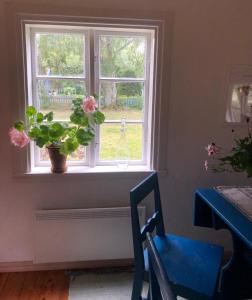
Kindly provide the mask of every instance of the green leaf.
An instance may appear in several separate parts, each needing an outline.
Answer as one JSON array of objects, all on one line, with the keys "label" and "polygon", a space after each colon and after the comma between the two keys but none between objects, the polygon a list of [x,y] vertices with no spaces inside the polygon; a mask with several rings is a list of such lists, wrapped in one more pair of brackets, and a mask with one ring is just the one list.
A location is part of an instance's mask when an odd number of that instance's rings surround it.
[{"label": "green leaf", "polygon": [[40,129],[36,127],[34,127],[28,132],[28,136],[33,139],[38,138],[40,135]]},{"label": "green leaf", "polygon": [[48,125],[40,125],[41,135],[48,136],[49,133],[49,129]]},{"label": "green leaf", "polygon": [[88,117],[83,114],[85,113],[80,113],[76,111],[74,111],[70,116],[70,121],[74,124],[84,126],[88,126],[89,123],[88,118]]},{"label": "green leaf", "polygon": [[36,145],[41,148],[48,142],[48,139],[40,136],[41,137],[36,138],[35,141]]},{"label": "green leaf", "polygon": [[95,136],[89,131],[87,131],[81,128],[81,129],[78,130],[76,134],[76,137],[80,145],[85,145],[86,147],[93,138]]},{"label": "green leaf", "polygon": [[67,128],[66,131],[67,135],[70,137],[74,137],[76,134],[77,128],[75,127],[69,127],[71,128]]},{"label": "green leaf", "polygon": [[83,101],[83,99],[79,97],[77,97],[73,100],[72,101],[72,105],[75,107],[80,107],[82,105]]},{"label": "green leaf", "polygon": [[18,121],[20,122],[16,122],[14,125],[14,128],[21,132],[24,130],[24,123],[22,121]]},{"label": "green leaf", "polygon": [[48,120],[46,121],[51,122],[53,119],[53,112],[51,112],[47,113],[44,117],[44,120]]},{"label": "green leaf", "polygon": [[43,121],[44,117],[44,115],[42,113],[38,112],[37,115],[37,122],[40,123]]},{"label": "green leaf", "polygon": [[69,138],[63,143],[62,144],[60,150],[61,153],[66,155],[70,154],[76,150],[78,148],[79,144],[76,138]]},{"label": "green leaf", "polygon": [[37,112],[35,107],[33,106],[28,106],[26,110],[26,115],[30,117],[34,116]]},{"label": "green leaf", "polygon": [[58,122],[54,123],[49,127],[49,136],[53,138],[57,138],[61,137],[64,133],[64,129],[65,130],[63,126]]},{"label": "green leaf", "polygon": [[105,118],[104,114],[103,113],[99,111],[95,111],[93,114],[93,118],[95,123],[98,124],[102,124],[104,122]]}]

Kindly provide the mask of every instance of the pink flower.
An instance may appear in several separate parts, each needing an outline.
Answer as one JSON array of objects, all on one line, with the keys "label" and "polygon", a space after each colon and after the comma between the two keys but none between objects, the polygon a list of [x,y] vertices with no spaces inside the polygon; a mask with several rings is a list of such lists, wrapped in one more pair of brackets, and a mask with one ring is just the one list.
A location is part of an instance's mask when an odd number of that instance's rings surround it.
[{"label": "pink flower", "polygon": [[205,160],[204,165],[206,172],[208,169],[208,162],[209,161]]},{"label": "pink flower", "polygon": [[84,112],[87,113],[92,113],[96,110],[97,104],[97,103],[94,97],[92,96],[88,96],[83,100],[83,104],[82,107]]},{"label": "pink flower", "polygon": [[13,127],[9,129],[9,136],[12,144],[21,148],[22,148],[28,144],[30,140],[26,133],[23,131],[21,132],[16,129]]},{"label": "pink flower", "polygon": [[207,151],[209,156],[212,156],[219,153],[219,147],[216,146],[215,143],[212,143],[210,144],[206,147],[205,148]]}]

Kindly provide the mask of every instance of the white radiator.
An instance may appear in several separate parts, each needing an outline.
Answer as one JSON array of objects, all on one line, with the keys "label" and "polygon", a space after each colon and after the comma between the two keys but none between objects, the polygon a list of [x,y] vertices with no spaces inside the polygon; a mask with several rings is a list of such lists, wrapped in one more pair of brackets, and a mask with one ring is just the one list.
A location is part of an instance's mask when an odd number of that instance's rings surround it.
[{"label": "white radiator", "polygon": [[[118,259],[133,258],[132,234],[130,212],[130,207],[121,207],[118,208],[73,209],[53,210],[40,210],[35,212],[35,237],[34,262],[38,263],[63,262],[97,260]],[[145,207],[139,207],[140,222],[143,223],[145,220]]]}]

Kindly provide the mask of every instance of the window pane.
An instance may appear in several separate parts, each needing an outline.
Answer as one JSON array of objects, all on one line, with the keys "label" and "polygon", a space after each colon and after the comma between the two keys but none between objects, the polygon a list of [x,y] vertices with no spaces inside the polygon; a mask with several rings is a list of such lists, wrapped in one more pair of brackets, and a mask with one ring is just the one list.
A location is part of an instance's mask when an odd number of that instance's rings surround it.
[{"label": "window pane", "polygon": [[252,110],[252,84],[236,84],[238,85],[234,85],[232,89],[231,98],[229,102],[229,107],[227,108],[226,117],[226,121],[229,122],[246,122],[247,116],[251,116]]},{"label": "window pane", "polygon": [[50,75],[73,76],[84,76],[85,72],[84,54],[85,48],[85,37],[79,34],[55,33],[36,33],[36,50],[37,72],[38,75]]},{"label": "window pane", "polygon": [[143,107],[144,99],[143,94],[144,84],[140,82],[122,82],[102,81],[100,85],[100,107],[104,114],[107,120],[120,120],[123,118],[127,120],[143,120]]},{"label": "window pane", "polygon": [[112,36],[107,36],[100,36],[100,75],[103,77],[116,77],[139,78],[144,78],[144,64],[146,48],[146,39],[143,37],[134,37]]},{"label": "window pane", "polygon": [[126,124],[125,136],[122,135],[121,128],[121,124],[101,124],[100,149],[100,160],[104,161],[106,160],[110,160],[114,161],[119,160],[126,156],[125,159],[132,160],[142,160],[142,124]]},{"label": "window pane", "polygon": [[44,80],[38,80],[38,94],[40,110],[43,113],[47,113],[53,110],[54,114],[54,119],[63,120],[69,120],[69,118],[71,111],[72,100],[78,97],[83,98],[86,93],[85,81],[71,80],[46,79]]},{"label": "window pane", "polygon": [[[67,161],[82,161],[82,162],[86,160],[86,148],[84,146],[80,146],[77,150],[67,157]],[[39,161],[44,162],[48,162],[50,161],[48,152],[47,148],[43,148],[39,149]]]}]

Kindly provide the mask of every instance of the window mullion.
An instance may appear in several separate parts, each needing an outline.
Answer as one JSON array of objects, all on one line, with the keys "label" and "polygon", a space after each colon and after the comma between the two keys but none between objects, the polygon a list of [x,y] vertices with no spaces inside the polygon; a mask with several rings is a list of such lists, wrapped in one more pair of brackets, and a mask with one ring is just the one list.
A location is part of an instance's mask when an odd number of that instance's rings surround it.
[{"label": "window mullion", "polygon": [[[94,35],[94,31],[91,29],[89,32],[89,63],[89,72],[90,70],[89,77],[90,78],[89,85],[89,94],[92,95],[96,94],[95,79],[95,46]],[[96,155],[97,141],[96,139],[98,134],[97,133],[97,126],[95,126],[95,139],[90,143],[89,150],[89,165],[90,167],[94,167],[96,164]]]},{"label": "window mullion", "polygon": [[57,79],[62,80],[60,79],[67,80],[86,80],[86,77],[84,76],[68,76],[52,75],[51,76],[45,75],[36,75],[36,78],[39,79]]},{"label": "window mullion", "polygon": [[144,119],[142,131],[143,136],[142,137],[143,160],[144,163],[148,162],[147,161],[148,154],[150,151],[149,130],[152,127],[150,123],[150,119],[148,118],[151,114],[149,110],[151,106],[150,103],[152,98],[150,94],[150,81],[151,53],[151,34],[147,34],[146,37],[146,42],[145,63],[145,73],[144,78],[145,76],[144,89],[144,100],[145,98],[144,105]]},{"label": "window mullion", "polygon": [[[93,29],[94,52],[94,91],[97,96],[100,97],[100,50],[99,35],[97,31]],[[96,126],[95,146],[94,152],[95,154],[95,166],[98,163],[100,154],[100,126]]]},{"label": "window mullion", "polygon": [[[144,124],[144,121],[142,120],[130,120],[126,119],[126,124]],[[122,121],[120,120],[111,120],[107,119],[109,120],[105,120],[104,124],[121,124]]]},{"label": "window mullion", "polygon": [[[35,31],[31,31],[31,68],[32,88],[32,99],[29,99],[29,105],[34,105],[38,111],[40,109],[40,105],[39,105],[37,88],[38,84],[38,81],[36,77],[37,74],[36,69],[36,57],[37,57],[36,43],[35,39],[36,33]],[[32,157],[34,166],[38,166],[39,164],[40,155],[38,147],[34,144],[36,143],[31,143],[30,148],[33,154],[30,156]]]},{"label": "window mullion", "polygon": [[137,78],[123,77],[119,78],[121,77],[100,77],[100,80],[103,81],[110,81],[114,82],[112,81],[119,82],[127,82],[125,83],[130,82],[128,83],[133,82],[139,82],[141,83],[145,81],[145,78]]}]

